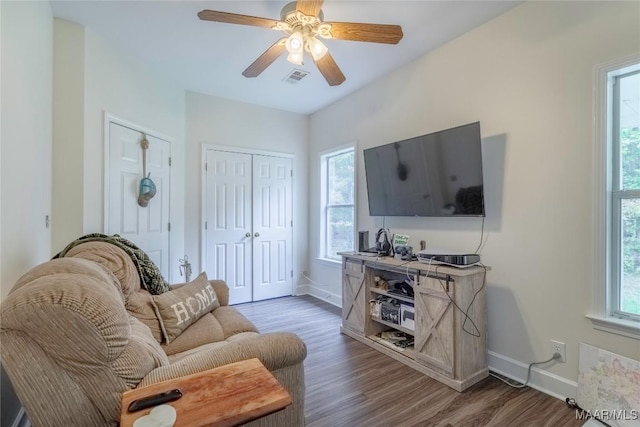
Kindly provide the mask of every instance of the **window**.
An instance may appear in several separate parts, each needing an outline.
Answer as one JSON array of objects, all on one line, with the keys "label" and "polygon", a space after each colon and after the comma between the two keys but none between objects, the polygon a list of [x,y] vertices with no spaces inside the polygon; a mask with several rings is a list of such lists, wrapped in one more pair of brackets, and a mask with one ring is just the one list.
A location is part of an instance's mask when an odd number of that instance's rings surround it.
[{"label": "window", "polygon": [[596,73],[596,169],[596,229],[595,314],[587,316],[594,321],[596,328],[640,339],[640,58],[633,57],[599,67]]},{"label": "window", "polygon": [[322,208],[321,219],[322,224],[320,240],[321,244],[320,253],[320,258],[331,260],[340,260],[339,252],[354,250],[355,230],[355,150],[353,146],[340,149],[321,155],[321,204]]},{"label": "window", "polygon": [[640,108],[640,69],[635,69],[612,76],[611,129],[612,186],[610,194],[611,224],[610,261],[611,268],[609,313],[617,317],[640,321]]}]

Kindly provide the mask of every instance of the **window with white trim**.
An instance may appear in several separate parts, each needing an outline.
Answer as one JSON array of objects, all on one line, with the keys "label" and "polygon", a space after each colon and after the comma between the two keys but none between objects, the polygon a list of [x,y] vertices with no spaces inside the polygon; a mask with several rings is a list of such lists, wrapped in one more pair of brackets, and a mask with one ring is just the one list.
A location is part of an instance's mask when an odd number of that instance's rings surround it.
[{"label": "window with white trim", "polygon": [[354,146],[348,146],[320,155],[321,167],[321,215],[320,258],[339,261],[340,259],[339,252],[354,250],[355,232],[355,150]]},{"label": "window with white trim", "polygon": [[609,200],[611,213],[611,227],[609,235],[610,276],[608,311],[610,315],[625,319],[640,321],[640,68],[636,66],[625,70],[620,70],[610,73],[611,85],[610,121],[611,169],[611,188]]},{"label": "window with white trim", "polygon": [[587,316],[593,320],[596,328],[640,339],[640,57],[635,56],[600,66],[596,71],[596,141],[596,241],[594,314]]}]

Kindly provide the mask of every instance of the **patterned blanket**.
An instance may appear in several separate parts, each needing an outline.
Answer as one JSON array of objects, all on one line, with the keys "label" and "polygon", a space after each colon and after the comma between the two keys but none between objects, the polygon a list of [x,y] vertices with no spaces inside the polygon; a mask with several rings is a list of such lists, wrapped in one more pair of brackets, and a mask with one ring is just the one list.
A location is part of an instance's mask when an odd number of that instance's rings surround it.
[{"label": "patterned blanket", "polygon": [[143,287],[152,294],[157,295],[161,294],[170,290],[170,286],[167,281],[163,278],[161,272],[155,264],[144,251],[139,248],[133,243],[122,237],[117,234],[110,236],[99,233],[92,233],[81,237],[75,240],[65,247],[64,250],[54,256],[53,259],[64,257],[66,253],[74,247],[80,244],[91,241],[99,241],[109,243],[117,246],[124,250],[131,258],[137,269]]}]

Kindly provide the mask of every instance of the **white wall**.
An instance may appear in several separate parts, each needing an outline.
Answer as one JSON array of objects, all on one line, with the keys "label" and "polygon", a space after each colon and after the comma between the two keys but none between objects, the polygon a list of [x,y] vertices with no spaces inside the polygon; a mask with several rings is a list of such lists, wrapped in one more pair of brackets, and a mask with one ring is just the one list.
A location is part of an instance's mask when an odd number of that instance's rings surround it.
[{"label": "white wall", "polygon": [[52,68],[52,14],[49,4],[45,2],[3,2],[1,30],[2,68],[1,94],[2,112],[1,180],[2,216],[2,263],[1,296],[5,297],[18,277],[35,265],[49,258],[51,251],[50,231],[45,226],[45,216],[51,214]]},{"label": "white wall", "polygon": [[308,256],[308,194],[308,116],[266,108],[197,93],[187,92],[187,113],[186,138],[187,142],[186,163],[191,166],[186,170],[186,241],[185,248],[191,262],[194,274],[204,270],[200,264],[202,220],[201,215],[201,155],[203,143],[238,147],[242,148],[293,154],[294,158],[293,165],[294,176],[293,180],[294,260],[294,278],[299,278],[302,271],[306,269]]},{"label": "white wall", "polygon": [[[2,124],[0,132],[0,205],[2,221],[0,225],[0,250],[2,254],[0,261],[0,300],[5,298],[17,279],[30,268],[48,259],[51,254],[51,231],[45,227],[45,216],[51,214],[52,68],[53,45],[52,13],[48,2],[2,2],[0,20],[0,52],[1,57],[0,76],[0,120]],[[11,425],[21,408],[3,370],[1,374],[1,426]]]},{"label": "white wall", "polygon": [[[56,121],[61,133],[73,136],[66,141],[55,139],[57,163],[53,167],[68,167],[63,161],[68,155],[73,161],[74,170],[66,172],[67,181],[81,177],[81,186],[73,186],[71,190],[60,181],[54,182],[54,195],[70,190],[74,193],[65,197],[73,203],[63,205],[56,215],[56,223],[63,222],[55,250],[59,251],[69,242],[81,234],[103,231],[104,129],[104,112],[109,113],[128,122],[162,134],[172,139],[171,150],[172,154],[171,223],[172,276],[170,282],[179,281],[178,260],[184,253],[184,178],[185,170],[184,147],[185,119],[185,96],[184,91],[162,79],[157,72],[126,53],[115,49],[97,34],[68,21],[55,19],[56,37],[56,51],[65,52],[65,66],[73,70],[72,76],[83,76],[83,84],[80,90],[76,80],[68,75],[56,75],[56,88],[61,89],[54,94],[54,102],[74,106],[73,113],[79,117],[65,121],[60,113]],[[77,230],[77,219],[81,220],[81,230]],[[77,147],[82,151],[82,158],[78,158]],[[74,95],[72,99],[66,96],[69,92]],[[76,132],[83,130],[81,138]],[[81,175],[76,167],[82,167]]]},{"label": "white wall", "polygon": [[[310,117],[310,194],[319,188],[317,153],[352,140],[358,140],[358,204],[357,229],[374,232],[382,226],[382,218],[369,218],[362,149],[478,120],[482,127],[487,216],[485,227],[486,244],[481,259],[493,269],[488,276],[488,343],[491,364],[517,367],[522,374],[524,363],[550,358],[550,338],[567,343],[567,363],[550,366],[547,370],[562,378],[542,385],[552,375],[537,379],[540,385],[561,395],[574,389],[577,377],[579,341],[583,341],[637,360],[640,356],[640,344],[635,340],[595,330],[585,315],[591,311],[593,271],[592,267],[593,245],[593,74],[595,65],[640,51],[640,4],[636,2],[527,2]],[[479,244],[481,220],[476,218],[386,218],[386,225],[393,232],[409,234],[414,245],[423,238],[430,246],[473,251]],[[317,295],[340,295],[340,270],[314,260],[318,246],[319,198],[310,198],[311,278],[323,285],[312,289]]]},{"label": "white wall", "polygon": [[69,242],[83,234],[83,194],[84,180],[83,173],[84,143],[84,88],[85,84],[84,55],[85,48],[84,27],[70,22],[56,19],[54,22],[53,99],[53,186],[55,194],[53,205],[52,248],[57,252],[64,248]]}]

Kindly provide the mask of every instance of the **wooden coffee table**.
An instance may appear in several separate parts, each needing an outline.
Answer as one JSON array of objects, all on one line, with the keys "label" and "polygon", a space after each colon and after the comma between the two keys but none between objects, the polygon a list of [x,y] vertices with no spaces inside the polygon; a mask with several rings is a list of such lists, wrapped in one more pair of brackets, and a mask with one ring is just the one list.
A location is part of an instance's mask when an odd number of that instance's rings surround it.
[{"label": "wooden coffee table", "polygon": [[181,398],[168,404],[176,408],[177,418],[173,427],[236,426],[285,408],[292,402],[291,397],[259,360],[255,358],[234,363],[199,373],[170,380],[125,392],[122,398],[120,423],[121,427],[131,427],[136,419],[149,414],[152,408],[130,413],[126,410],[134,400],[175,389],[181,390],[182,394]]}]

